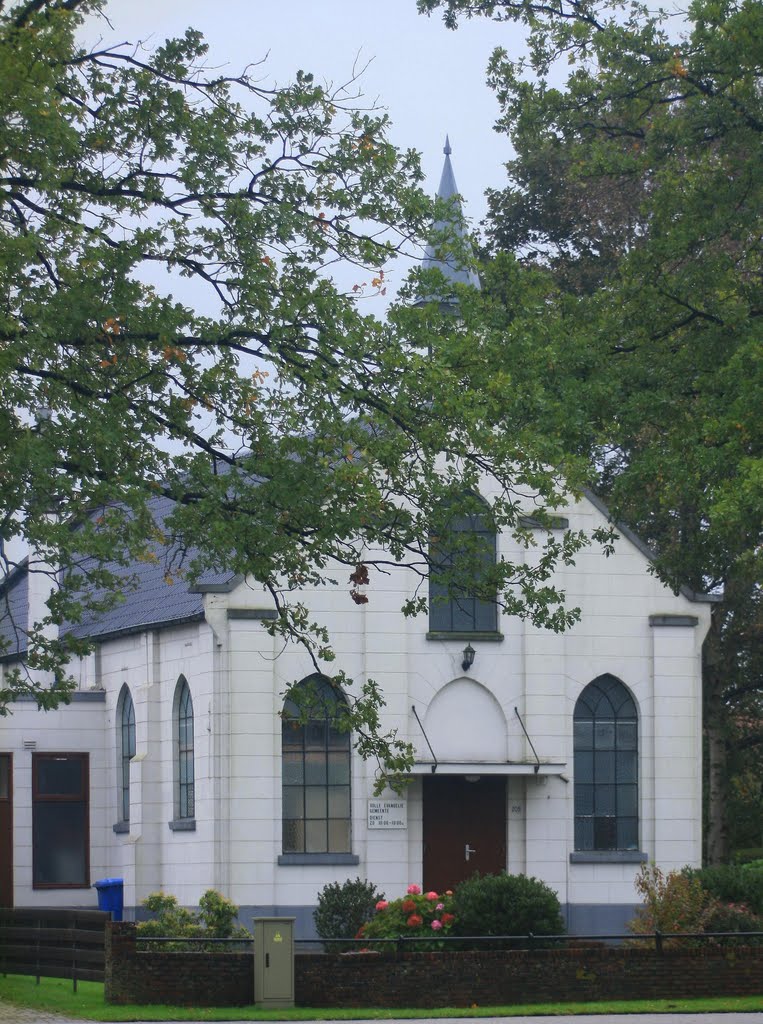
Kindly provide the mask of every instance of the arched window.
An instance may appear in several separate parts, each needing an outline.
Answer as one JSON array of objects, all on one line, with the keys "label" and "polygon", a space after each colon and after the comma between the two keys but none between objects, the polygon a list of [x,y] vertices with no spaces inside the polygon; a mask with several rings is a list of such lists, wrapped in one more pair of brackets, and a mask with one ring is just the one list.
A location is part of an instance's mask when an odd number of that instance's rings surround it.
[{"label": "arched window", "polygon": [[184,677],[180,676],[176,689],[174,705],[175,742],[176,762],[176,819],[193,819],[195,814],[194,731],[193,705],[189,686]]},{"label": "arched window", "polygon": [[638,722],[635,702],[622,682],[606,673],[592,681],[579,696],[574,711],[574,768],[575,850],[638,850]]},{"label": "arched window", "polygon": [[117,708],[118,789],[118,805],[119,811],[118,820],[122,823],[129,823],[130,817],[130,760],[135,756],[136,748],[136,740],[134,706],[129,689],[125,683],[120,693]]},{"label": "arched window", "polygon": [[[332,723],[337,703],[343,700],[328,680],[319,675],[312,675],[295,686],[285,700],[282,718],[282,749],[283,853],[351,853],[351,806],[350,802],[351,758],[349,734],[338,730]],[[309,708],[309,717],[304,724],[299,722],[303,708]]]},{"label": "arched window", "polygon": [[[451,516],[446,522],[441,534],[430,539],[431,568],[429,586],[429,627],[432,632],[460,633],[495,632],[497,628],[497,606],[495,601],[476,596],[475,591],[486,568],[495,564],[496,554],[496,533],[483,502],[476,494],[466,495],[468,508]],[[457,577],[453,572],[453,565],[457,566]]]}]

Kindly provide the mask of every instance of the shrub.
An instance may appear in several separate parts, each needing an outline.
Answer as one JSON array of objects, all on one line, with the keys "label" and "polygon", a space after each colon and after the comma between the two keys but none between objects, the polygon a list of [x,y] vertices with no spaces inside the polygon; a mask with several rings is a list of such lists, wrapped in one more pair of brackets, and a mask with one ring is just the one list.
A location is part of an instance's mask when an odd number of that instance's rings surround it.
[{"label": "shrub", "polygon": [[453,893],[449,891],[443,894],[432,891],[423,894],[417,885],[410,885],[405,896],[392,901],[381,900],[376,903],[374,916],[360,928],[359,936],[366,940],[369,947],[388,953],[394,950],[393,944],[389,942],[374,944],[373,939],[424,938],[428,941],[416,942],[406,941],[403,947],[405,951],[431,951],[443,948],[445,943],[432,941],[432,939],[447,936],[451,931],[455,920],[453,912]]},{"label": "shrub", "polygon": [[705,891],[717,899],[726,903],[745,904],[757,915],[763,915],[763,861],[755,861],[742,865],[721,865],[695,869],[686,868],[683,873],[688,877],[697,880]]},{"label": "shrub", "polygon": [[[644,902],[628,925],[628,929],[635,934],[649,934],[659,931],[665,933],[699,933],[704,931],[715,906],[715,901],[703,888],[698,878],[692,876],[685,871],[671,871],[666,874],[656,865],[643,865],[635,881],[635,886]],[[687,940],[667,940],[666,945],[687,945]]]},{"label": "shrub", "polygon": [[[706,922],[705,930],[709,932],[763,932],[763,918],[753,913],[749,907],[743,904],[717,902],[711,912]],[[763,935],[756,936],[733,938],[726,937],[710,941],[721,942],[724,946],[731,945],[763,945]]]},{"label": "shrub", "polygon": [[[142,901],[142,906],[155,915],[153,918],[138,923],[136,931],[138,941],[143,937],[154,937],[193,938],[202,936],[197,916],[185,908],[178,906],[177,897],[161,892],[151,894]],[[162,945],[162,950],[184,950],[189,947],[183,943],[167,943]],[[137,949],[149,948],[139,944]]]},{"label": "shrub", "polygon": [[[384,894],[377,891],[374,884],[358,877],[354,881],[349,879],[342,883],[329,883],[318,893],[318,903],[313,915],[317,933],[322,939],[346,939],[355,937],[361,927],[373,914],[377,903],[384,898]],[[332,942],[327,949],[336,952],[349,948],[355,948],[353,944],[345,944]]]},{"label": "shrub", "polygon": [[251,933],[244,927],[236,924],[238,908],[233,902],[215,890],[210,889],[206,891],[199,901],[199,918],[205,930],[205,934],[217,938],[251,938]]},{"label": "shrub", "polygon": [[[156,915],[151,919],[137,923],[137,941],[144,937],[181,938],[250,938],[251,934],[246,928],[234,925],[239,908],[216,890],[207,890],[199,901],[200,909],[198,915],[178,905],[177,897],[161,892],[152,893],[142,901],[142,906]],[[188,950],[189,946],[185,943],[166,943],[161,948],[166,951]],[[210,950],[227,948],[221,944],[215,943],[206,945],[194,944],[191,948],[198,950]],[[240,948],[237,944],[231,946],[234,950]],[[138,945],[139,949],[147,947]]]},{"label": "shrub", "polygon": [[[566,931],[557,894],[543,882],[531,877],[503,873],[496,875],[475,875],[456,886],[453,902],[453,911],[455,915],[454,933],[463,936],[560,935]],[[483,948],[512,945],[504,942],[495,944],[481,943],[474,948]]]}]

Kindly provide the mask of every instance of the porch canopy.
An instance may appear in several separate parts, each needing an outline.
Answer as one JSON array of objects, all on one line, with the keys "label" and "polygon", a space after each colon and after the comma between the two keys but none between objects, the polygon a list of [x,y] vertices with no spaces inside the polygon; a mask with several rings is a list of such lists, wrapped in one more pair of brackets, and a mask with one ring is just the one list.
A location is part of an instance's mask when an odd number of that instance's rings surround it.
[{"label": "porch canopy", "polygon": [[516,776],[549,775],[562,776],[566,768],[566,762],[547,763],[534,761],[521,762],[477,761],[427,760],[415,761],[411,771],[412,775],[493,775]]}]

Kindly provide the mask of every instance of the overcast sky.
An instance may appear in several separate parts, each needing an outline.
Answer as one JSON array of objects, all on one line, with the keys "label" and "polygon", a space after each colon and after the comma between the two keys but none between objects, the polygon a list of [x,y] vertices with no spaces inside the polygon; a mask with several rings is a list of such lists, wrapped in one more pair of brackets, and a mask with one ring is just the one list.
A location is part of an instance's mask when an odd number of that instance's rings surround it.
[{"label": "overcast sky", "polygon": [[210,45],[211,62],[234,73],[267,56],[262,72],[266,80],[286,85],[299,69],[312,72],[317,79],[342,84],[350,78],[354,66],[371,62],[362,78],[364,95],[387,109],[393,124],[391,139],[397,146],[421,151],[429,191],[436,191],[443,160],[442,149],[446,132],[451,138],[453,164],[459,189],[467,202],[466,213],[475,225],[485,215],[484,189],[504,184],[503,163],[511,156],[507,138],[492,131],[497,112],[495,97],[485,84],[485,71],[492,48],[500,44],[512,52],[520,51],[523,38],[516,28],[479,19],[466,22],[455,32],[446,30],[439,15],[429,18],[417,15],[415,0],[271,0],[111,0],[105,10],[114,30],[99,24],[105,42],[142,39],[158,43],[190,26],[201,30]]}]

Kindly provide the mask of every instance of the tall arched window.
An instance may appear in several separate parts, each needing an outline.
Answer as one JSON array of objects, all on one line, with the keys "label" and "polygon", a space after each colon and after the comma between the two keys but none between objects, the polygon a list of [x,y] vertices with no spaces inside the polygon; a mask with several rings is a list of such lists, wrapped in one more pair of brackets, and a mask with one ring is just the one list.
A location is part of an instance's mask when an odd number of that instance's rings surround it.
[{"label": "tall arched window", "polygon": [[[328,680],[319,675],[312,675],[295,686],[285,700],[282,718],[283,853],[351,853],[351,814],[350,793],[351,769],[350,735],[340,731],[332,724],[337,703],[343,700]],[[304,707],[309,709],[307,721],[303,724],[299,722]]]},{"label": "tall arched window", "polygon": [[613,676],[606,674],[596,678],[583,691],[577,701],[574,712],[574,767],[575,849],[580,851],[638,850],[638,725],[636,704],[624,684]]},{"label": "tall arched window", "polygon": [[136,740],[134,706],[129,689],[125,683],[120,693],[117,708],[117,737],[118,759],[118,805],[119,811],[118,820],[122,823],[129,823],[130,817],[130,760],[135,756],[136,748]]},{"label": "tall arched window", "polygon": [[189,687],[184,677],[180,676],[176,689],[174,707],[175,742],[176,756],[176,819],[193,819],[195,814],[194,729],[193,704]]},{"label": "tall arched window", "polygon": [[[452,515],[444,524],[443,531],[430,539],[431,568],[429,586],[429,627],[432,632],[460,633],[495,632],[497,628],[497,606],[495,601],[474,595],[486,568],[495,564],[496,554],[496,531],[489,518],[484,502],[477,495],[469,494],[466,498],[467,509]],[[455,576],[453,570],[454,564],[462,570]]]}]

